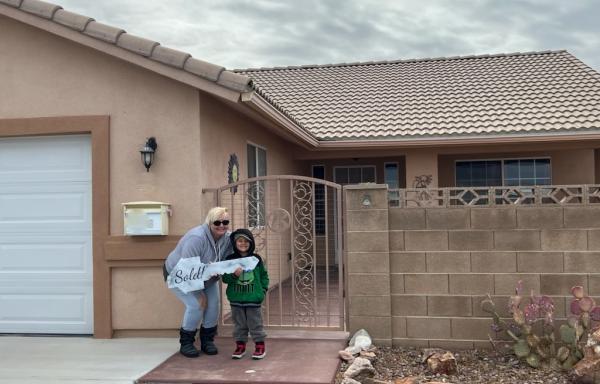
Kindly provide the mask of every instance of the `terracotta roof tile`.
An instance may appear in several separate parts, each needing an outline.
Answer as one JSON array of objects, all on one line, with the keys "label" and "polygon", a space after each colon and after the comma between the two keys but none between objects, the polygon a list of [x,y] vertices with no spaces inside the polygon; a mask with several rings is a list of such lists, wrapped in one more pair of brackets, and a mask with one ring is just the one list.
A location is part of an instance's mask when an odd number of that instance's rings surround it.
[{"label": "terracotta roof tile", "polygon": [[364,63],[237,70],[252,78],[258,93],[281,111],[291,116],[320,140],[371,139],[397,139],[417,137],[553,132],[568,130],[600,129],[600,75],[565,51],[536,52]]},{"label": "terracotta roof tile", "polygon": [[183,68],[186,60],[192,56],[188,53],[165,47],[158,45],[153,49],[151,57],[155,60],[161,62],[168,65],[174,66],[178,68]]},{"label": "terracotta roof tile", "polygon": [[111,43],[115,45],[121,34],[125,33],[125,30],[94,21],[91,21],[87,26],[83,32],[86,35]]},{"label": "terracotta roof tile", "polygon": [[187,71],[216,82],[219,78],[220,74],[226,69],[223,67],[197,59],[193,58],[189,58],[185,63],[184,68]]},{"label": "terracotta roof tile", "polygon": [[80,15],[75,13],[60,9],[54,13],[54,20],[58,23],[81,32],[84,31],[88,24],[95,19],[89,17]]},{"label": "terracotta roof tile", "polygon": [[158,42],[147,39],[140,37],[127,33],[122,33],[117,42],[118,46],[147,57],[151,56],[153,49],[159,45]]},{"label": "terracotta roof tile", "polygon": [[246,87],[247,82],[243,79],[248,79],[248,77],[241,74],[236,73],[229,71],[223,71],[219,77],[217,83],[224,86],[242,92]]},{"label": "terracotta roof tile", "polygon": [[20,7],[23,0],[3,0],[4,3],[13,7],[18,8]]},{"label": "terracotta roof tile", "polygon": [[51,20],[57,10],[62,9],[60,6],[36,0],[23,0],[19,8],[26,12],[31,13],[44,18]]},{"label": "terracotta roof tile", "polygon": [[90,37],[112,44],[149,59],[184,71],[238,92],[249,92],[253,90],[251,79],[247,76],[228,71],[223,67],[192,58],[189,53],[161,46],[158,42],[129,34],[125,30],[97,22],[92,18],[63,10],[61,6],[38,0],[0,0],[0,7],[5,5],[44,18],[68,28],[84,34]]}]

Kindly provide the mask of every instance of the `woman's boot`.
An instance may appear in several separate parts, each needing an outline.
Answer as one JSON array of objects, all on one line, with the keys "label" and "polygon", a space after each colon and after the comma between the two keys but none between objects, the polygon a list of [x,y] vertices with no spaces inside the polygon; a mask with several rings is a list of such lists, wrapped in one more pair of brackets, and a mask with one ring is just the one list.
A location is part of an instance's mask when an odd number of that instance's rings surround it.
[{"label": "woman's boot", "polygon": [[195,348],[194,344],[196,332],[196,330],[192,331],[187,331],[180,327],[180,353],[186,357],[190,358],[199,357],[199,351]]},{"label": "woman's boot", "polygon": [[214,355],[218,353],[218,349],[214,343],[214,338],[217,333],[217,326],[211,328],[207,328],[201,327],[200,330],[200,334],[201,350],[205,353],[209,355]]}]

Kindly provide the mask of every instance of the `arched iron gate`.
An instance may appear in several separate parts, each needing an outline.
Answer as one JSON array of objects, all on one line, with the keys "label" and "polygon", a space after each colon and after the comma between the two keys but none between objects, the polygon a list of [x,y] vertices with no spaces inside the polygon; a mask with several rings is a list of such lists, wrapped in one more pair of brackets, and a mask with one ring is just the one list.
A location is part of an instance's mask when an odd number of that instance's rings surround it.
[{"label": "arched iron gate", "polygon": [[[252,230],[256,241],[256,251],[263,259],[269,272],[270,288],[263,306],[264,322],[267,327],[274,328],[345,330],[343,288],[342,229],[341,225],[342,203],[341,186],[324,180],[297,176],[284,175],[252,178],[215,189],[217,204],[229,208],[232,230],[243,227]],[[223,295],[220,325],[230,325],[230,309],[227,301]]]}]

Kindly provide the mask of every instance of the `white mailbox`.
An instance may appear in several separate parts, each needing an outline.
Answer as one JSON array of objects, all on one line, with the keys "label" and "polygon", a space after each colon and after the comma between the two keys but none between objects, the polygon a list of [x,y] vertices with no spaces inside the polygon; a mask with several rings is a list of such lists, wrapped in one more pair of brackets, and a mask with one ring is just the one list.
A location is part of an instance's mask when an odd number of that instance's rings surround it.
[{"label": "white mailbox", "polygon": [[170,204],[162,202],[146,201],[133,202],[123,203],[124,227],[124,234],[128,236],[161,235],[168,235],[169,231],[169,217],[171,214]]}]

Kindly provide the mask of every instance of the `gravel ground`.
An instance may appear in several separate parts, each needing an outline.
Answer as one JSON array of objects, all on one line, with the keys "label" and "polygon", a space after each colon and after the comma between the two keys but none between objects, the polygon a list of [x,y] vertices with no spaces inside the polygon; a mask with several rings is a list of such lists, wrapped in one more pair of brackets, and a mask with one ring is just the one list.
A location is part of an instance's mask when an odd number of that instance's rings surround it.
[{"label": "gravel ground", "polygon": [[[414,376],[422,383],[434,381],[453,383],[481,383],[490,384],[494,383],[527,384],[547,383],[552,384],[568,384],[566,373],[540,369],[534,369],[522,363],[513,356],[499,356],[495,351],[477,350],[453,351],[458,367],[458,373],[452,376],[438,375],[432,375],[427,370],[427,365],[421,362],[421,350],[409,348],[393,347],[380,347],[375,351],[376,357],[373,361],[373,366],[377,372],[375,378],[381,380],[387,380],[393,383],[395,379]],[[343,362],[336,383],[340,384],[342,380],[342,374],[349,365]]]}]

